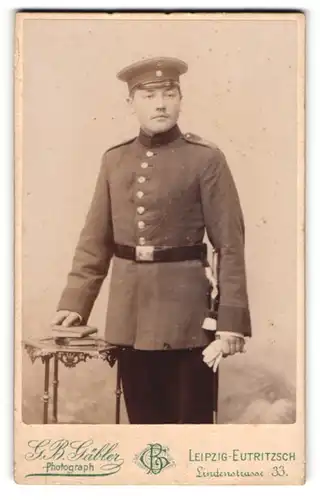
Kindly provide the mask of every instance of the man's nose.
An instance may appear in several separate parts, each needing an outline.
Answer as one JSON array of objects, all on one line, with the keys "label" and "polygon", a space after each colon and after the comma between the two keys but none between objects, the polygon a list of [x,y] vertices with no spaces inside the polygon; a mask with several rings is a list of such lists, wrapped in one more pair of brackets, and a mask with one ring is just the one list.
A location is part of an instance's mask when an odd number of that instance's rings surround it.
[{"label": "man's nose", "polygon": [[163,96],[159,95],[161,96],[157,96],[156,101],[156,109],[159,110],[164,110],[166,107],[165,101],[163,97]]}]

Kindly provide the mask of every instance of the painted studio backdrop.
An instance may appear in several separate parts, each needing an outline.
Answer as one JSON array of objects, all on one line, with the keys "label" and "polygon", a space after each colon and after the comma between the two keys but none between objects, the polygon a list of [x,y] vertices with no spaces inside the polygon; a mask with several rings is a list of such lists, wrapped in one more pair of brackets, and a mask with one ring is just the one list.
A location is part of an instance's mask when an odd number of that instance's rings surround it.
[{"label": "painted studio backdrop", "polygon": [[[74,250],[93,192],[102,154],[108,148],[137,134],[137,124],[126,103],[126,86],[114,77],[119,69],[143,57],[168,56],[181,58],[189,64],[189,71],[181,80],[183,103],[180,125],[183,132],[193,132],[218,145],[225,154],[238,187],[246,225],[246,259],[253,337],[247,344],[247,353],[230,357],[222,362],[220,370],[219,423],[289,423],[295,420],[297,317],[297,23],[289,21],[205,20],[167,19],[45,20],[25,20],[23,34],[23,166],[22,289],[23,339],[50,335],[49,325],[69,271]],[[60,368],[59,421],[67,423],[114,423],[115,373],[104,361],[95,360],[80,364],[74,369]],[[39,361],[33,364],[23,351],[22,375],[23,399],[23,420],[27,423],[40,423],[42,416],[43,366]],[[104,284],[89,321],[103,333],[108,290],[108,278]],[[121,422],[128,422],[123,404]]]}]

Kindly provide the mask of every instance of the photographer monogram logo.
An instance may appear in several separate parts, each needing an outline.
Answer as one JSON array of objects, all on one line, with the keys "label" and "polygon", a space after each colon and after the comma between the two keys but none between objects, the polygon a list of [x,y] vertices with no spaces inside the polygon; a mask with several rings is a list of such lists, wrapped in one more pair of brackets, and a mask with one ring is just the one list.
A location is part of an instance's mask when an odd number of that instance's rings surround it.
[{"label": "photographer monogram logo", "polygon": [[169,452],[169,448],[158,443],[151,443],[139,453],[135,455],[134,459],[134,463],[141,468],[148,474],[158,475],[165,469],[167,469],[176,465]]}]

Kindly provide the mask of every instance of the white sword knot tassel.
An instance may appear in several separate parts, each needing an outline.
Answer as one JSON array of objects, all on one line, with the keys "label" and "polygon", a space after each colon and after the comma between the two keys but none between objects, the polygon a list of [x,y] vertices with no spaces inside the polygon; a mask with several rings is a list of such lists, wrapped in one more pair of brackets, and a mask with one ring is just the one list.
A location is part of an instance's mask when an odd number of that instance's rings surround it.
[{"label": "white sword knot tassel", "polygon": [[[211,368],[216,372],[223,355],[222,347],[222,343],[221,339],[217,339],[209,344],[203,351],[203,361]],[[211,291],[210,295],[211,299],[211,303],[213,304],[218,294],[217,269],[217,254],[215,251],[213,254],[212,267],[209,265],[205,267],[205,274],[211,286]],[[202,328],[212,331],[216,331],[216,320],[211,317],[206,317],[202,325]]]},{"label": "white sword knot tassel", "polygon": [[216,298],[218,294],[218,287],[217,280],[215,276],[211,267],[210,266],[206,266],[205,269],[205,274],[207,278],[210,283],[211,287],[211,298],[213,302]]}]

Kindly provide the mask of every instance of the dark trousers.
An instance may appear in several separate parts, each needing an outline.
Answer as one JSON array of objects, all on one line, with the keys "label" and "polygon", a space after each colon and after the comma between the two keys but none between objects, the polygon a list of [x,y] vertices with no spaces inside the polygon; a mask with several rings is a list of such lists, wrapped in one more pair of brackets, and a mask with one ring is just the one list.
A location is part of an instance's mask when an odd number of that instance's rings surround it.
[{"label": "dark trousers", "polygon": [[214,395],[214,376],[212,370],[203,362],[202,353],[203,347],[190,350],[142,351],[128,348],[120,351],[119,356],[119,366],[125,402],[130,423],[135,424],[200,424],[213,423]]}]

